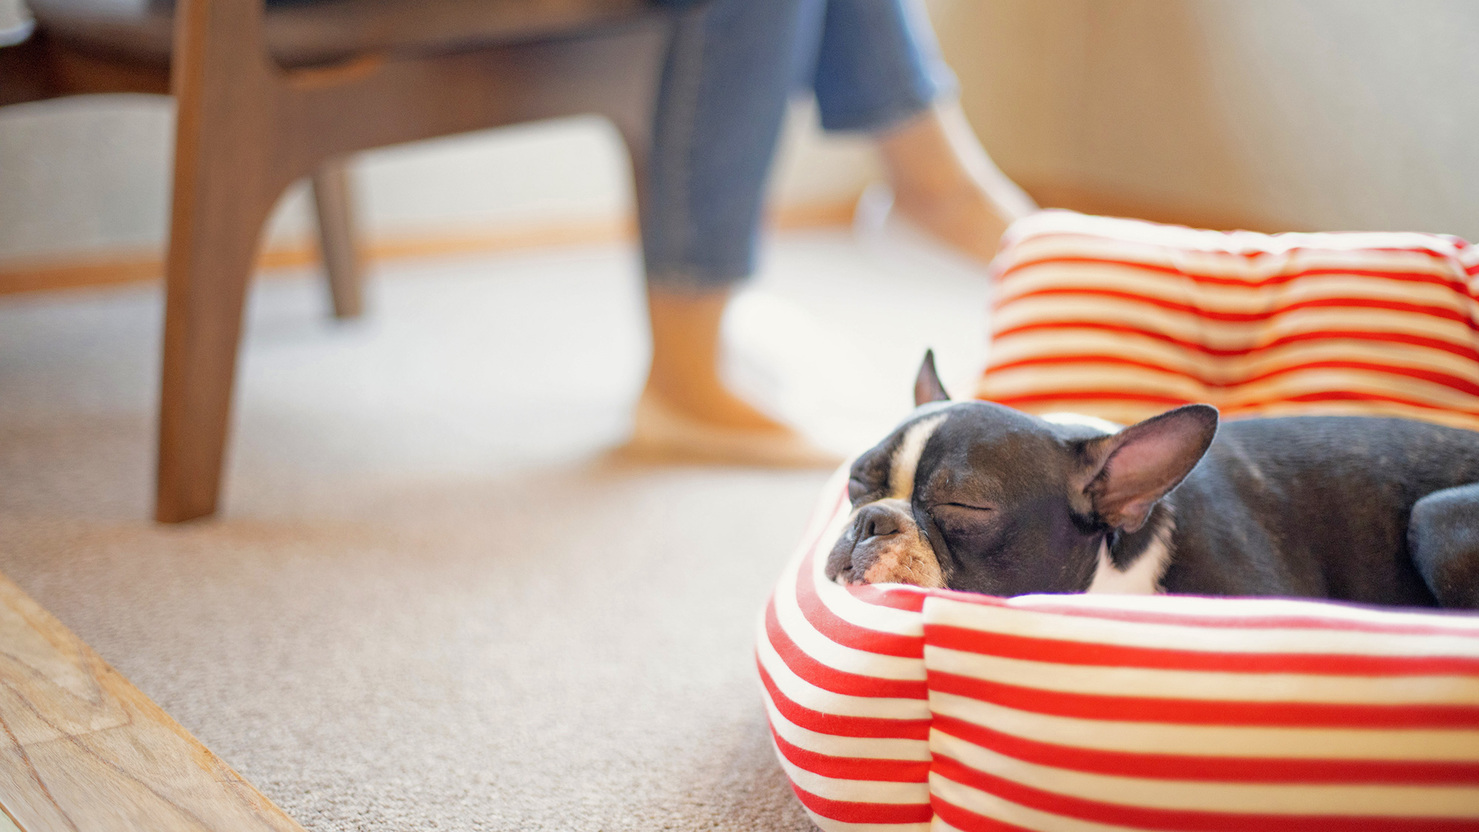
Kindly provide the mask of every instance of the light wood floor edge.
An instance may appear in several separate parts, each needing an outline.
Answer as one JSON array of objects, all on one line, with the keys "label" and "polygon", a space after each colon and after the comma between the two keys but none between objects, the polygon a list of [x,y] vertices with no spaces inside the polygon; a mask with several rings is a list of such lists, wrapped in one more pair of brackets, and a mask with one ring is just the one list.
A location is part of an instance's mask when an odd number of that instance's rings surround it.
[{"label": "light wood floor edge", "polygon": [[22,832],[49,832],[53,830],[184,832],[304,832],[303,828],[217,757],[9,579],[0,574],[0,813],[0,830],[9,822]]},{"label": "light wood floor edge", "polygon": [[[631,217],[617,218],[550,222],[537,225],[479,231],[423,231],[368,239],[364,252],[370,263],[432,257],[482,254],[570,245],[589,245],[635,239],[637,225]],[[151,248],[131,248],[41,259],[0,261],[0,295],[150,282],[162,279],[163,253]],[[782,207],[774,212],[769,221],[773,227],[789,230],[844,226],[851,222],[855,197],[844,200]],[[268,246],[259,257],[258,270],[265,271],[311,266],[319,262],[318,246],[310,240]]]}]

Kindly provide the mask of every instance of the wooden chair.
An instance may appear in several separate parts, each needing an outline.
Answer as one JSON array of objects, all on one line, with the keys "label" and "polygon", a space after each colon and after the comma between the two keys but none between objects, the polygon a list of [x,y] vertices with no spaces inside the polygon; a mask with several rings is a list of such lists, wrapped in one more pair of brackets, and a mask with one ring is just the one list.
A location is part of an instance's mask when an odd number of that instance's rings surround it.
[{"label": "wooden chair", "polygon": [[95,92],[171,92],[178,103],[172,212],[166,270],[166,300],[155,517],[165,523],[208,516],[217,510],[245,295],[263,224],[288,184],[312,177],[325,261],[338,315],[355,315],[360,310],[358,270],[342,159],[355,151],[512,123],[582,113],[602,114],[612,120],[628,146],[641,199],[650,114],[669,19],[645,0],[324,0],[265,6],[262,0],[180,0],[175,10],[154,0],[29,0],[39,25],[28,43],[0,50],[0,104]]}]

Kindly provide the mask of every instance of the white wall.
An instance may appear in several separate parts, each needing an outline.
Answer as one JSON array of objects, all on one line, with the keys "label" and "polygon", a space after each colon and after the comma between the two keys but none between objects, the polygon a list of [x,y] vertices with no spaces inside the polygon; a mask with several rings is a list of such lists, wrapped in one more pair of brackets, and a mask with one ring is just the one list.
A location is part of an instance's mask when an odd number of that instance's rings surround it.
[{"label": "white wall", "polygon": [[0,32],[4,32],[30,20],[29,14],[22,4],[20,0],[0,0]]},{"label": "white wall", "polygon": [[[149,96],[104,96],[22,105],[0,110],[0,259],[43,258],[90,250],[161,245],[167,224],[169,167],[173,109],[168,98]],[[621,216],[630,210],[630,172],[615,132],[600,118],[579,118],[475,133],[363,154],[357,166],[357,181],[368,231],[413,234],[559,223]],[[821,137],[809,107],[798,106],[790,119],[777,169],[776,197],[787,204],[825,203],[853,198],[877,168],[869,145],[856,139]],[[289,194],[272,221],[271,236],[279,240],[299,237],[311,229],[306,195],[300,187]]]},{"label": "white wall", "polygon": [[[1458,0],[929,0],[948,58],[961,77],[967,111],[1004,169],[1029,185],[1114,195],[1120,202],[1195,216],[1230,216],[1274,228],[1407,228],[1479,234],[1479,4]],[[166,99],[116,96],[0,109],[0,259],[65,254],[97,247],[159,246],[165,226],[171,110]],[[614,216],[628,206],[627,171],[613,134],[596,120],[571,121],[495,131],[366,154],[359,172],[369,226],[374,231],[458,230],[505,224]],[[849,198],[877,171],[870,149],[857,139],[819,139],[804,107],[789,128],[777,181],[780,198],[793,204]],[[272,227],[279,238],[302,234],[306,216],[301,195],[287,201]]]}]

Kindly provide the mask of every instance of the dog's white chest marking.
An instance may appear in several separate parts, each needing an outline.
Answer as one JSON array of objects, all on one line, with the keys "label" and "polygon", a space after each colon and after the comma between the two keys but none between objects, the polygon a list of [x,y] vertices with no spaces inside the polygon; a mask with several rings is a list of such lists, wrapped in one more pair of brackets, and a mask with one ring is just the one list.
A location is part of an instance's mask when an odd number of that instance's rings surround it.
[{"label": "dog's white chest marking", "polygon": [[1172,557],[1171,535],[1174,528],[1174,521],[1169,521],[1156,531],[1151,543],[1129,567],[1122,571],[1116,567],[1110,557],[1107,542],[1102,542],[1098,554],[1098,563],[1088,593],[1149,595],[1163,592],[1160,582]]},{"label": "dog's white chest marking", "polygon": [[919,459],[926,444],[945,417],[944,413],[922,419],[907,429],[893,457],[889,477],[889,496],[896,499],[909,500],[913,493]]},{"label": "dog's white chest marking", "polygon": [[[1163,592],[1160,582],[1172,557],[1171,537],[1175,520],[1168,520],[1155,534],[1151,543],[1135,562],[1123,571],[1115,566],[1110,556],[1107,541],[1101,543],[1094,575],[1087,593],[1149,595]],[[1072,413],[1052,413],[1042,416],[1044,420],[1058,424],[1087,426],[1107,434],[1117,433],[1123,426],[1100,418]]]}]

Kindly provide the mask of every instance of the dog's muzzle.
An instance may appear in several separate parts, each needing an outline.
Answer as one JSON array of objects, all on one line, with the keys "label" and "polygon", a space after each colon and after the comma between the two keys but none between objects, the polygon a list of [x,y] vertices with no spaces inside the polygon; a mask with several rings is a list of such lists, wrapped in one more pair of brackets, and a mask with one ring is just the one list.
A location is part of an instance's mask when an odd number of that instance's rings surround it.
[{"label": "dog's muzzle", "polygon": [[827,578],[844,585],[880,583],[901,583],[940,588],[945,586],[942,571],[932,548],[922,537],[908,502],[900,499],[884,499],[856,508],[828,557],[825,572]]}]

